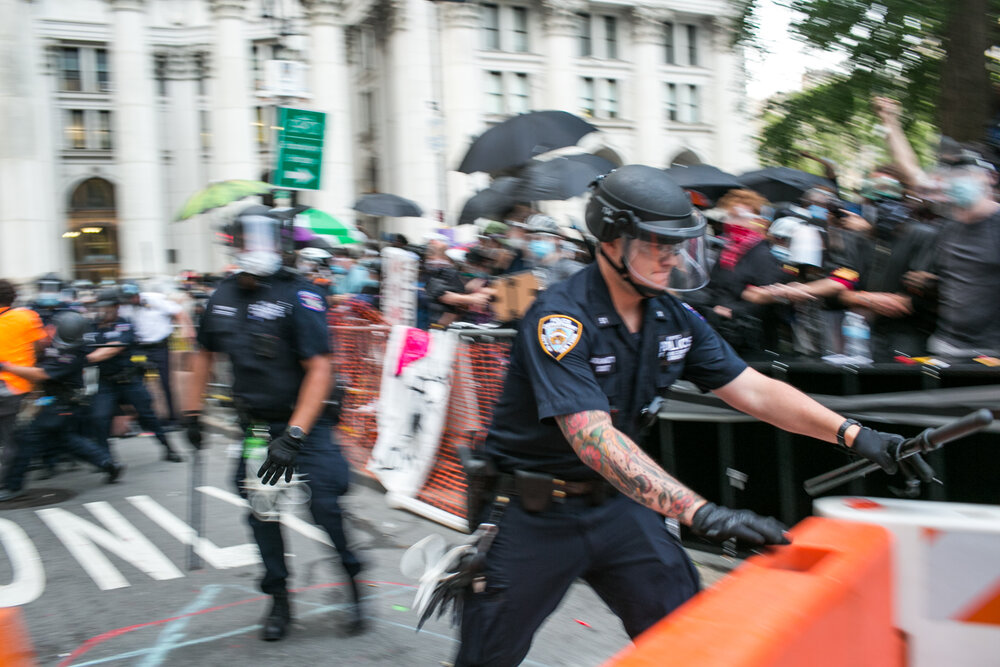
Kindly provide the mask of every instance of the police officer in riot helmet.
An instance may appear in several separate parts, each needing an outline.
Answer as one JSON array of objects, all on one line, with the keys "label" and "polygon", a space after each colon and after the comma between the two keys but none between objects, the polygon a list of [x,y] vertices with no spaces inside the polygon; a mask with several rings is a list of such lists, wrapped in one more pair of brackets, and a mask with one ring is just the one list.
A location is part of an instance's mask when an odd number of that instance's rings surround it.
[{"label": "police officer in riot helmet", "polygon": [[61,450],[90,463],[107,473],[107,483],[117,481],[125,467],[116,462],[110,454],[82,435],[80,420],[86,418],[83,373],[86,352],[84,337],[90,326],[85,317],[77,312],[65,310],[56,314],[53,319],[54,332],[51,345],[44,350],[36,367],[15,366],[0,360],[0,369],[39,384],[42,395],[36,402],[38,412],[23,433],[19,449],[9,469],[4,470],[3,487],[0,491],[0,502],[11,500],[24,494],[24,478],[33,455],[44,451]]},{"label": "police officer in riot helmet", "polygon": [[119,287],[102,289],[98,294],[95,305],[97,310],[94,331],[87,334],[88,341],[93,347],[87,356],[87,362],[98,365],[99,375],[98,390],[94,397],[92,411],[94,430],[98,444],[105,449],[109,449],[108,438],[110,437],[112,421],[119,405],[130,405],[135,409],[138,421],[143,428],[153,433],[164,449],[163,460],[177,463],[184,459],[175,451],[168,440],[162,424],[156,415],[152,405],[152,400],[144,381],[145,368],[137,354],[138,343],[133,324],[119,315],[119,305],[126,296]]},{"label": "police officer in riot helmet", "polygon": [[[265,565],[260,589],[273,599],[263,625],[262,640],[281,640],[287,633],[291,617],[287,581],[289,574],[280,524],[275,513],[258,511],[265,499],[273,496],[273,485],[307,484],[313,518],[330,535],[348,579],[351,598],[347,632],[361,631],[363,623],[357,577],[363,565],[347,545],[338,498],[347,490],[349,469],[331,430],[331,417],[323,413],[331,387],[330,342],[325,316],[326,304],[323,293],[284,263],[292,261],[290,220],[263,206],[250,206],[237,215],[231,227],[232,249],[239,272],[223,281],[208,301],[197,338],[202,348],[196,357],[184,421],[188,437],[196,448],[203,444],[199,416],[204,391],[215,353],[229,355],[234,379],[232,390],[240,423],[247,437],[235,474],[236,485],[253,509],[248,519]],[[250,465],[262,443],[266,448],[266,460]]]},{"label": "police officer in riot helmet", "polygon": [[788,543],[784,526],[775,519],[715,505],[681,483],[640,448],[643,432],[656,422],[659,400],[676,380],[684,378],[740,410],[784,429],[837,443],[895,473],[894,447],[902,441],[901,436],[879,433],[828,410],[795,389],[752,370],[678,295],[703,285],[707,275],[703,252],[705,221],[682,190],[661,169],[629,164],[596,181],[586,211],[586,224],[599,243],[597,262],[541,293],[525,317],[514,345],[505,385],[483,448],[484,469],[497,471],[478,518],[500,527],[482,563],[482,584],[465,590],[458,665],[516,665],[526,656],[533,635],[576,578],[583,578],[620,618],[633,638],[699,591],[698,574],[679,542],[664,525],[663,517],[673,518],[710,540],[735,539],[756,545]]}]

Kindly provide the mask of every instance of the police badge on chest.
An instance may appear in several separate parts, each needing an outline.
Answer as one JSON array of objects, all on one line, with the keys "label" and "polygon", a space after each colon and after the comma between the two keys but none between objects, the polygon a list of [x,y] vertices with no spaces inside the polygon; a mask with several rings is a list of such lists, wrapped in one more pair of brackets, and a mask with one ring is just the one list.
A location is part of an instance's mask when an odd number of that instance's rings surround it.
[{"label": "police badge on chest", "polygon": [[692,336],[687,332],[681,334],[667,335],[661,335],[658,339],[658,351],[657,355],[660,361],[661,366],[667,366],[674,362],[682,360],[686,355],[692,344]]}]

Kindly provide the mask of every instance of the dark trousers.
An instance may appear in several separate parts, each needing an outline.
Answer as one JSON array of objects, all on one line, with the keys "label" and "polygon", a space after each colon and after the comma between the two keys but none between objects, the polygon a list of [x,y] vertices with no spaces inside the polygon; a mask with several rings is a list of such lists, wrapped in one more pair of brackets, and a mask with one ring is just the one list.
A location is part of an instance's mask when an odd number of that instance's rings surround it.
[{"label": "dark trousers", "polygon": [[15,439],[15,429],[19,410],[24,394],[13,394],[0,396],[0,469],[7,469],[12,463],[16,456],[17,446]]},{"label": "dark trousers", "polygon": [[56,403],[42,407],[34,419],[19,435],[19,445],[15,456],[9,468],[4,471],[4,487],[14,491],[21,489],[32,457],[36,452],[53,451],[64,451],[75,457],[88,462],[102,469],[106,469],[112,460],[108,452],[101,449],[92,441],[80,434],[79,414],[74,407]]},{"label": "dark trousers", "polygon": [[569,498],[541,513],[528,513],[513,499],[503,516],[497,536],[486,558],[486,589],[481,593],[466,593],[461,630],[461,644],[455,663],[456,667],[482,666],[509,667],[519,664],[529,651],[534,633],[561,601],[571,584],[579,577],[587,582],[623,623],[630,637],[637,636],[699,591],[699,575],[678,541],[668,533],[661,516],[618,494],[597,506],[591,506],[587,498]]},{"label": "dark trousers", "polygon": [[[339,497],[346,492],[349,482],[349,468],[332,433],[329,422],[321,421],[315,424],[296,460],[296,471],[303,476],[310,490],[310,508],[314,521],[328,533],[340,557],[343,568],[351,578],[361,571],[361,562],[350,549],[344,532]],[[265,570],[259,585],[263,593],[270,595],[286,592],[289,573],[284,556],[284,542],[279,521],[263,521],[251,513],[247,519],[259,547]],[[235,484],[241,496],[247,498],[243,483],[246,474],[245,460],[241,457],[235,471]],[[269,427],[273,438],[279,435],[286,429],[286,423],[271,423]]]},{"label": "dark trousers", "polygon": [[162,390],[167,404],[167,421],[176,422],[178,418],[175,410],[171,387],[170,377],[169,348],[168,341],[166,340],[157,343],[140,345],[140,350],[145,354],[148,361],[157,367]]},{"label": "dark trousers", "polygon": [[103,380],[99,384],[98,390],[92,400],[92,419],[94,435],[98,445],[109,451],[108,440],[115,411],[119,404],[129,404],[135,409],[139,423],[145,429],[154,433],[157,439],[169,450],[170,446],[162,426],[152,407],[152,400],[142,380],[138,378],[129,382],[119,383]]}]

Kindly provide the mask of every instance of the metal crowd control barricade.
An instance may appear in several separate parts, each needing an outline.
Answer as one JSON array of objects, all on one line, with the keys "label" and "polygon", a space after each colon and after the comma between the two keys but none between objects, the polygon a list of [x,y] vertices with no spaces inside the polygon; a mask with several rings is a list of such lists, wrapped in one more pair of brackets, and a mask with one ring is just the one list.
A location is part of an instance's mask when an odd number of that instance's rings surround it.
[{"label": "metal crowd control barricade", "polygon": [[[466,522],[466,480],[459,454],[460,446],[476,450],[482,446],[496,402],[499,398],[508,364],[510,347],[516,330],[456,326],[451,328],[460,339],[454,364],[447,416],[432,470],[420,491],[404,508],[454,527]],[[333,323],[330,330],[334,341],[334,370],[347,385],[338,429],[342,449],[355,470],[371,478],[366,466],[378,436],[378,410],[390,408],[379,404],[380,382],[390,327],[376,322],[358,323]]]},{"label": "metal crowd control barricade", "polygon": [[[851,461],[849,455],[831,444],[782,431],[729,408],[711,394],[704,395],[685,383],[676,384],[661,411],[658,431],[643,445],[672,474],[713,501],[776,516],[790,525],[812,514],[812,500],[803,489],[803,481]],[[757,370],[792,384],[828,407],[876,429],[914,437],[927,426],[935,427],[978,408],[990,408],[996,417],[1000,412],[1000,369],[971,364],[939,368],[894,364],[877,364],[861,367],[841,367],[817,361],[775,361],[755,363]],[[1000,429],[996,423],[991,427],[926,457],[944,484],[924,485],[922,499],[974,503],[1000,504],[1000,488],[996,483],[996,457],[1000,447]],[[901,486],[903,481],[878,473],[854,481],[832,493],[893,497],[892,485]]]}]

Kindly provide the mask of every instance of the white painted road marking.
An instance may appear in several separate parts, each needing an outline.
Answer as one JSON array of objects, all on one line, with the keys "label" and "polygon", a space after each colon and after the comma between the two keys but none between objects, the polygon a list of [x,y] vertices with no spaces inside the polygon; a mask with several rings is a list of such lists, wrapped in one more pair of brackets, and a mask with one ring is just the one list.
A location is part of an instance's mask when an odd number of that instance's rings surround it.
[{"label": "white painted road marking", "polygon": [[11,564],[12,574],[11,583],[0,587],[0,607],[11,607],[26,604],[40,597],[45,587],[45,574],[39,554],[32,541],[19,525],[7,519],[0,519],[0,540]]}]

